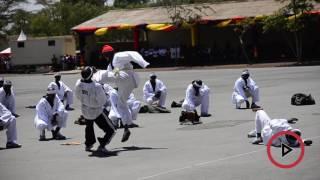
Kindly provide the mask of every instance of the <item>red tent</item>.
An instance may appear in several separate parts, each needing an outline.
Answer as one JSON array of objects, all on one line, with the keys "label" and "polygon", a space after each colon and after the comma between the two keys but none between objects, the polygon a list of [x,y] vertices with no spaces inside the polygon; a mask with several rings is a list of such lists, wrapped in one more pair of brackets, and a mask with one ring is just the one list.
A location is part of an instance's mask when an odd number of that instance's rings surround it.
[{"label": "red tent", "polygon": [[0,56],[2,56],[9,57],[11,54],[11,48],[8,48],[0,52]]}]

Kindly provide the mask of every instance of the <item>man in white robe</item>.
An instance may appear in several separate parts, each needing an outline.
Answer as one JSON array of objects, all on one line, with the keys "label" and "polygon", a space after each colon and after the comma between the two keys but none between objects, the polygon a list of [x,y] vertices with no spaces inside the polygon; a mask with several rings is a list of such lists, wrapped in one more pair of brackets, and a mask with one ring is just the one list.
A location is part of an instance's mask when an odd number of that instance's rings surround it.
[{"label": "man in white robe", "polygon": [[21,146],[21,145],[17,143],[17,136],[16,121],[15,116],[13,116],[11,112],[3,105],[0,102],[0,130],[8,129],[7,130],[6,132],[7,138],[6,148],[10,149],[11,148],[20,148]]},{"label": "man in white robe", "polygon": [[188,112],[196,112],[196,107],[201,105],[200,116],[203,117],[209,117],[212,115],[208,113],[209,107],[209,101],[210,89],[207,85],[203,84],[201,80],[195,80],[190,84],[189,84],[186,91],[186,95],[184,101],[182,105],[182,108],[186,110]]},{"label": "man in white robe", "polygon": [[[34,123],[36,128],[40,131],[40,136],[39,140],[42,141],[46,141],[45,130],[51,131],[52,133],[52,138],[58,140],[63,140],[67,138],[60,133],[61,128],[65,128],[67,120],[68,114],[64,106],[56,94],[56,90],[54,88],[50,87],[47,90],[47,94],[42,98],[40,100],[36,106],[36,115],[34,119]],[[56,127],[55,129],[53,128]]]},{"label": "man in white robe", "polygon": [[[262,108],[256,108],[252,111],[256,112],[255,119],[255,123],[256,139],[251,143],[254,144],[258,144],[262,143],[265,145],[267,145],[272,136],[282,131],[290,131],[298,135],[299,136],[301,136],[301,131],[298,129],[293,129],[289,123],[295,123],[296,119],[271,119],[267,114]],[[277,147],[281,146],[281,143],[294,147],[300,146],[299,145],[299,141],[292,136],[288,135],[282,135],[273,140],[272,145]],[[304,144],[308,145],[312,144],[312,140],[304,140]]]},{"label": "man in white robe", "polygon": [[73,104],[73,93],[71,89],[62,81],[61,80],[61,74],[59,73],[57,73],[54,75],[55,81],[50,83],[48,86],[49,87],[51,87],[57,90],[57,95],[63,103],[65,100],[66,104],[65,109],[69,111],[75,110],[70,106]]},{"label": "man in white robe", "polygon": [[99,78],[103,83],[110,82],[114,82],[118,89],[118,95],[119,99],[117,108],[120,114],[122,122],[124,126],[124,132],[122,142],[124,142],[128,140],[131,133],[129,130],[129,125],[133,124],[132,117],[127,101],[133,89],[138,87],[139,83],[139,79],[138,74],[134,72],[133,66],[131,62],[137,63],[140,67],[145,68],[149,65],[138,52],[132,51],[127,51],[119,52],[115,53],[113,48],[109,45],[105,45],[102,49],[102,53],[105,59],[110,63],[107,70],[101,72]]},{"label": "man in white robe", "polygon": [[15,117],[19,117],[18,113],[17,115],[16,113],[15,96],[13,91],[12,88],[12,82],[8,80],[5,80],[2,88],[0,88],[0,103],[2,103]]},{"label": "man in white robe", "polygon": [[259,88],[256,84],[254,80],[250,77],[250,74],[248,70],[244,70],[242,73],[241,77],[236,80],[234,87],[234,91],[232,94],[232,103],[235,104],[237,109],[241,109],[241,105],[244,101],[246,104],[246,108],[250,108],[250,104],[248,100],[249,97],[253,97],[252,98],[251,108],[258,108],[260,107],[256,104],[259,100]]},{"label": "man in white robe", "polygon": [[167,94],[167,89],[163,82],[157,78],[156,74],[152,73],[151,75],[150,73],[150,80],[149,80],[144,84],[143,91],[143,98],[146,103],[150,105],[154,104],[152,103],[157,103],[158,106],[162,108],[165,108],[165,102]]},{"label": "man in white robe", "polygon": [[75,93],[76,97],[80,100],[81,104],[81,108],[82,114],[86,120],[85,137],[85,146],[86,144],[85,150],[90,151],[96,141],[94,130],[94,122],[101,129],[104,131],[105,135],[102,137],[97,138],[100,144],[96,151],[106,153],[110,152],[104,147],[109,144],[115,133],[115,129],[113,124],[111,120],[107,116],[104,104],[105,105],[107,101],[107,96],[104,90],[102,85],[92,80],[93,70],[91,67],[85,67],[81,72],[82,78],[77,81],[75,87]]}]

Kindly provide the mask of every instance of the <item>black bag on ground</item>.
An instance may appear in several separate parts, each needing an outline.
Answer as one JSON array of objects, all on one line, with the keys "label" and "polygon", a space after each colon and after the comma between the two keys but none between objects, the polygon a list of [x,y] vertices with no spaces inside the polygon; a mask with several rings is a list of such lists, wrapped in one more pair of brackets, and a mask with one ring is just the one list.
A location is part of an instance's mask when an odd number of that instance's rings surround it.
[{"label": "black bag on ground", "polygon": [[311,95],[312,94],[307,95],[302,93],[297,93],[293,95],[291,99],[291,104],[294,105],[298,106],[303,105],[313,105],[315,104],[315,100],[314,99]]}]

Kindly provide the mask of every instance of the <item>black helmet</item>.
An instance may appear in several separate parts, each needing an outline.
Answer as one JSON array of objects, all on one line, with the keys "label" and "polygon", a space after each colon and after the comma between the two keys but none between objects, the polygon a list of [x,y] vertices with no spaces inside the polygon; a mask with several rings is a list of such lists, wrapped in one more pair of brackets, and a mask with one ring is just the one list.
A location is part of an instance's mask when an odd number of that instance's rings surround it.
[{"label": "black helmet", "polygon": [[81,72],[82,79],[87,80],[91,79],[91,78],[93,74],[93,69],[91,67],[87,66],[86,66]]}]

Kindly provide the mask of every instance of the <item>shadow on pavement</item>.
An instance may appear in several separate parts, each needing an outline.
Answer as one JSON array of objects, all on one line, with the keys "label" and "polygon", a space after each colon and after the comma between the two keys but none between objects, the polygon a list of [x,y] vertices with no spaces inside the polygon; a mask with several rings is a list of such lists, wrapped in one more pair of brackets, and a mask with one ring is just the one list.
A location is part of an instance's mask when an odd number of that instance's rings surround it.
[{"label": "shadow on pavement", "polygon": [[97,157],[104,158],[114,156],[118,156],[119,153],[127,151],[131,151],[146,150],[150,150],[165,149],[169,149],[167,148],[160,148],[144,147],[131,146],[127,147],[115,148],[113,150],[108,152],[109,153],[104,153],[96,151],[90,151],[93,153],[88,156],[91,157]]}]

